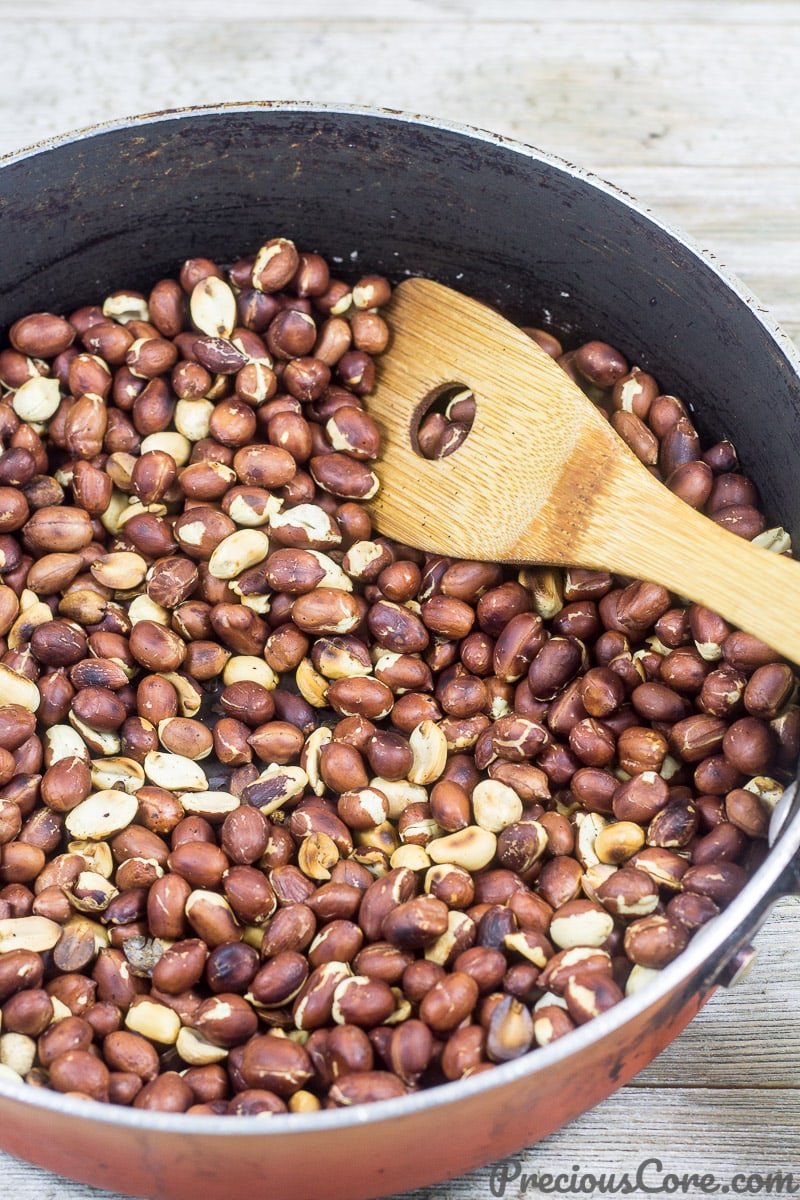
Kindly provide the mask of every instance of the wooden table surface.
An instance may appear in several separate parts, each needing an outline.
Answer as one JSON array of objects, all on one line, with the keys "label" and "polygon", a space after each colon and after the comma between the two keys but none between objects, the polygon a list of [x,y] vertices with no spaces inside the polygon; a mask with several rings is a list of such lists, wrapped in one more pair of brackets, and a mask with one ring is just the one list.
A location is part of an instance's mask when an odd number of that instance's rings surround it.
[{"label": "wooden table surface", "polygon": [[[622,187],[686,233],[747,285],[795,341],[800,344],[800,6],[796,0],[562,0],[554,5],[533,0],[294,0],[286,5],[264,0],[178,0],[120,5],[107,0],[0,0],[0,154],[93,122],[183,105],[263,99],[320,101],[384,106],[475,125],[514,137],[583,166]],[[544,1194],[543,1174],[562,1175],[559,1195],[593,1194],[588,1175],[629,1173],[635,1198],[669,1186],[665,1173],[713,1175],[720,1192],[766,1194],[771,1173],[794,1172],[794,1191],[800,1189],[800,904],[790,899],[780,903],[758,937],[759,958],[744,984],[715,998],[681,1037],[631,1084],[562,1131],[508,1161],[412,1194],[413,1200],[469,1200]],[[111,1194],[71,1183],[0,1154],[0,1195],[18,1200],[116,1200]],[[639,1165],[653,1157],[663,1163],[635,1181]]]}]

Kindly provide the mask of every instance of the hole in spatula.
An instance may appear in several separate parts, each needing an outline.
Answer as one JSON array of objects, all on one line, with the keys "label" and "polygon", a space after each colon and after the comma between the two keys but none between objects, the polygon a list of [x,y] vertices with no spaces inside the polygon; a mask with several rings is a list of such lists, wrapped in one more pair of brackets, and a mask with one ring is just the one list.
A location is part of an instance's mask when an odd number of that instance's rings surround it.
[{"label": "hole in spatula", "polygon": [[426,396],[418,407],[411,429],[412,446],[417,454],[431,460],[447,457],[461,446],[470,432],[476,411],[476,402],[472,390],[463,383],[451,382],[439,386]]}]

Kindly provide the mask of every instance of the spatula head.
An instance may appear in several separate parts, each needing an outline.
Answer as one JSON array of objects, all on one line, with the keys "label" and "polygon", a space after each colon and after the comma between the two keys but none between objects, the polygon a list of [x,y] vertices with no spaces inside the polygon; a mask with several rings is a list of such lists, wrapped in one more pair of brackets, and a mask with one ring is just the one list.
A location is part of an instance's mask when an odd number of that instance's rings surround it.
[{"label": "spatula head", "polygon": [[[369,410],[381,429],[382,449],[376,468],[382,485],[369,507],[375,526],[383,534],[425,550],[458,557],[504,561],[575,562],[575,540],[586,504],[590,505],[607,456],[616,453],[618,440],[581,390],[545,352],[523,332],[489,308],[435,282],[415,277],[399,284],[385,313],[391,330],[390,350],[379,360],[376,388],[368,399]],[[429,461],[414,448],[419,424],[436,399],[457,384],[469,389],[477,402],[474,420],[466,440],[451,456]]]},{"label": "spatula head", "polygon": [[[382,485],[369,507],[377,530],[404,543],[447,556],[515,563],[534,562],[600,568],[661,584],[672,592],[705,605],[794,661],[800,661],[800,607],[794,602],[800,588],[799,563],[750,544],[692,509],[647,471],[576,384],[527,335],[484,306],[436,283],[415,278],[399,285],[387,310],[393,340],[379,367],[376,388],[368,403],[384,440],[376,468]],[[414,450],[414,434],[434,399],[456,385],[470,389],[476,401],[475,418],[465,442],[449,457],[430,461]]]}]

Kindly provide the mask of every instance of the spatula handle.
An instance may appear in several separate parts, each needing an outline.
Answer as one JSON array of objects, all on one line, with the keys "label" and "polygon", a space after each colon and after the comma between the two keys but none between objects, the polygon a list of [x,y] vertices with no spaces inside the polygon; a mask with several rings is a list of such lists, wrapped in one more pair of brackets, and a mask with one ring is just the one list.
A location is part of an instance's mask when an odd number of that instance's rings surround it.
[{"label": "spatula handle", "polygon": [[607,567],[621,573],[656,580],[680,596],[687,597],[719,613],[725,620],[751,633],[795,663],[800,663],[800,562],[750,543],[696,512],[648,475],[644,488],[653,504],[647,502],[641,478],[636,481],[635,501],[627,486],[624,467],[618,477],[613,471],[603,485],[608,503],[603,505],[602,529],[587,530],[587,540],[602,543]]}]

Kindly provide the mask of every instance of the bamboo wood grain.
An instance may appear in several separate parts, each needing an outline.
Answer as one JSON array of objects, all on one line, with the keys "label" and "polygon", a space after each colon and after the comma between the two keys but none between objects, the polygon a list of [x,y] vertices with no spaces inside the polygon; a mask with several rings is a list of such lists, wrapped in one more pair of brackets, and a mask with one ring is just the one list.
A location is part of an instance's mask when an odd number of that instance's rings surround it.
[{"label": "bamboo wood grain", "polygon": [[[800,564],[756,546],[727,531],[689,507],[650,474],[566,373],[523,332],[483,305],[433,281],[416,278],[400,283],[385,314],[392,330],[392,346],[382,360],[369,408],[382,430],[382,449],[376,468],[382,484],[370,507],[379,532],[439,554],[515,563],[535,562],[603,569],[660,583],[674,592],[709,607],[796,662],[800,659]],[[432,462],[413,448],[414,435],[433,398],[455,384],[467,385],[476,397],[476,416],[466,441],[450,457]]]}]

